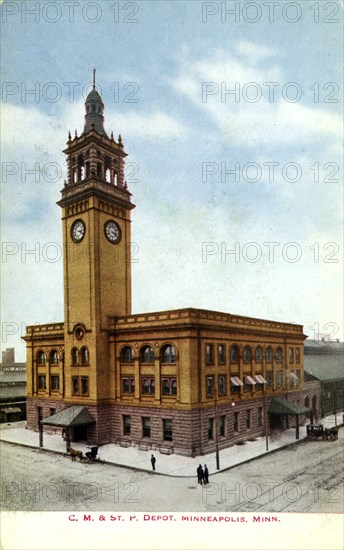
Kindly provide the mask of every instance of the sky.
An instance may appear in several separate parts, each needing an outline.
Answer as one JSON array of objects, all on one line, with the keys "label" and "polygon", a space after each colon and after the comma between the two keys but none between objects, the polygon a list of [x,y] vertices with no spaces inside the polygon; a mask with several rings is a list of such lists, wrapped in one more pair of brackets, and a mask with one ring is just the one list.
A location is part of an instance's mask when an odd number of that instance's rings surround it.
[{"label": "sky", "polygon": [[192,307],[302,324],[308,337],[343,338],[342,295],[343,212],[342,161],[342,51],[343,7],[341,2],[263,2],[135,1],[14,2],[5,0],[0,7],[2,20],[2,142],[2,325],[1,348],[15,347],[17,360],[25,361],[25,347],[21,339],[27,325],[63,321],[63,272],[61,211],[57,204],[66,174],[63,151],[70,131],[83,131],[85,98],[92,85],[92,70],[96,68],[97,87],[105,104],[105,129],[122,135],[127,156],[126,177],[136,209],[132,212],[132,243],[133,313]]}]

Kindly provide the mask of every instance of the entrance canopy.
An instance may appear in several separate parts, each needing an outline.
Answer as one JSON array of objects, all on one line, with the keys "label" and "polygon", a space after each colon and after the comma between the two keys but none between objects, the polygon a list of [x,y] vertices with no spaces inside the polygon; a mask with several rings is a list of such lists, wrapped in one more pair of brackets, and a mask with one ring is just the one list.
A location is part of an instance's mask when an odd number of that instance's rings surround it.
[{"label": "entrance canopy", "polygon": [[291,415],[296,416],[308,413],[310,409],[298,403],[279,397],[278,398],[274,398],[270,405],[269,410],[269,414],[280,415]]},{"label": "entrance canopy", "polygon": [[45,419],[41,420],[41,424],[64,427],[70,427],[94,424],[96,421],[85,406],[71,406]]}]

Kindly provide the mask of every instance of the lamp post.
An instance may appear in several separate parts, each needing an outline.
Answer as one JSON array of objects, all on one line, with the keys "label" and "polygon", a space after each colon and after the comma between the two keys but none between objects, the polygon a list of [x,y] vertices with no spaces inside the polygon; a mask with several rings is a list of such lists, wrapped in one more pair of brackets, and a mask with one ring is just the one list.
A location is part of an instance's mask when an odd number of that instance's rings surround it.
[{"label": "lamp post", "polygon": [[337,412],[336,407],[337,409],[336,404],[336,389],[333,389],[333,404],[334,412],[335,422],[335,426],[337,426]]},{"label": "lamp post", "polygon": [[217,397],[217,388],[218,384],[216,382],[217,376],[215,376],[214,392],[215,394],[214,398],[215,398],[214,404],[215,406],[215,443],[216,463],[216,469],[220,471],[220,458],[219,454],[218,433],[218,418]]},{"label": "lamp post", "polygon": [[266,384],[264,384],[263,388],[263,398],[264,416],[265,432],[266,448],[267,453],[269,449],[268,429],[268,418],[266,402]]}]

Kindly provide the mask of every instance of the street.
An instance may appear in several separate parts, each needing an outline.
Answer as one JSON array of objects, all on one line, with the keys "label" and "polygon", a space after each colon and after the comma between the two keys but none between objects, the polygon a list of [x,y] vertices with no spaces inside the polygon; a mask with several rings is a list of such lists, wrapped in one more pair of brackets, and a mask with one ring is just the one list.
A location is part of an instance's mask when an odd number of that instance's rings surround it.
[{"label": "street", "polygon": [[298,512],[339,513],[343,512],[343,428],[339,432],[339,440],[333,442],[317,441],[300,443],[219,473],[210,472],[210,483],[202,488],[196,481],[196,466],[205,457],[195,459],[195,477],[170,477],[151,472],[145,472],[99,463],[72,462],[69,457],[14,445],[9,443],[1,442],[1,509],[11,511],[140,511],[153,512],[165,510],[171,511],[212,512]]}]

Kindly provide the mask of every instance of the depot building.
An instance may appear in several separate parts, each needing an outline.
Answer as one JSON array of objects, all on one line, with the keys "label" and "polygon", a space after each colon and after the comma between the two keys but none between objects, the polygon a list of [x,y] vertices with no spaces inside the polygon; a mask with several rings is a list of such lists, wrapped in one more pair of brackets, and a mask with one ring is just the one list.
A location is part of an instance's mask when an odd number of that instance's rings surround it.
[{"label": "depot building", "polygon": [[[135,207],[124,177],[125,151],[121,136],[116,140],[104,130],[104,105],[95,84],[85,103],[85,123],[81,135],[69,136],[65,151],[68,173],[58,204],[62,212],[64,277],[64,322],[28,326],[24,339],[27,345],[27,427],[37,431],[44,424],[45,430],[67,432],[68,439],[98,445],[112,442],[124,446],[135,445],[142,449],[196,456],[251,439],[273,430],[300,425],[311,411],[304,404],[307,391],[304,386],[303,343],[305,336],[301,325],[251,318],[228,313],[191,308],[145,313],[132,313],[131,294],[131,211]],[[308,401],[317,414],[320,401],[312,385]]]}]

